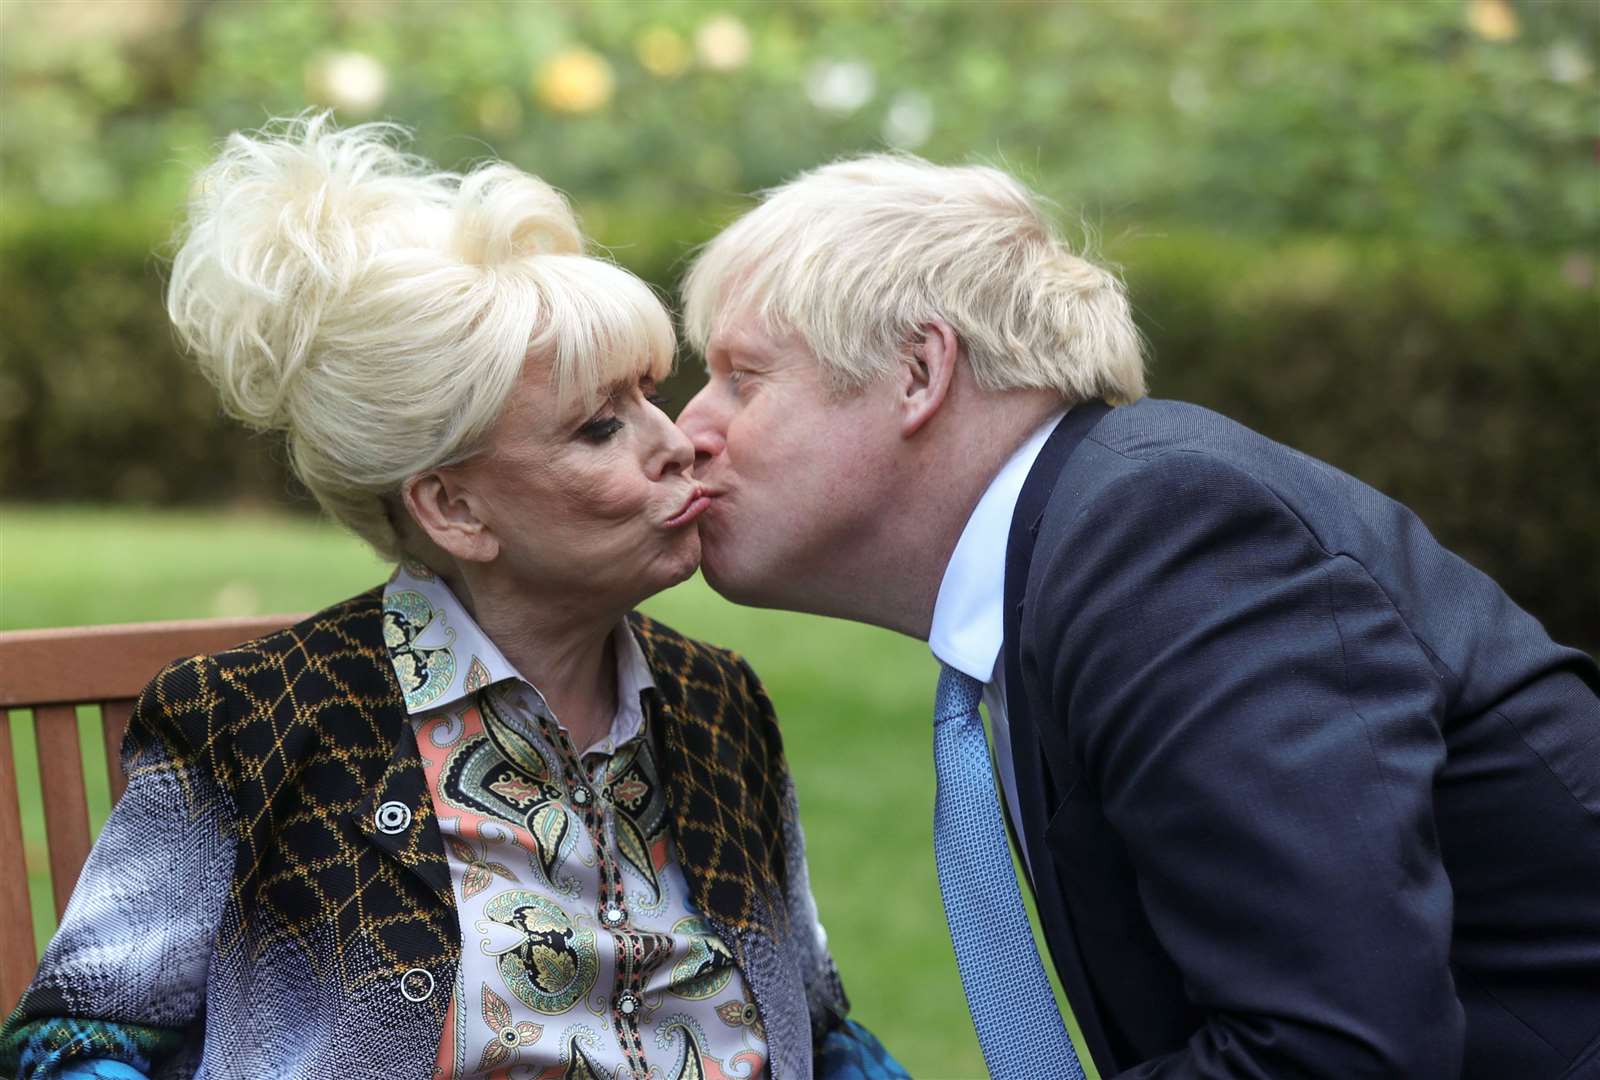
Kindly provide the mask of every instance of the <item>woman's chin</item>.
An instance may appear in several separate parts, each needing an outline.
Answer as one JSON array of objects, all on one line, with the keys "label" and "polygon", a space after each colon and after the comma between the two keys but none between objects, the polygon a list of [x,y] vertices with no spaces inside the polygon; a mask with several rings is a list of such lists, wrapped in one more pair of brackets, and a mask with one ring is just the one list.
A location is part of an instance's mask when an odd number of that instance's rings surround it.
[{"label": "woman's chin", "polygon": [[693,538],[690,548],[679,561],[672,581],[663,588],[674,586],[683,582],[694,576],[701,564],[701,546],[697,534],[692,534]]},{"label": "woman's chin", "polygon": [[701,566],[701,547],[699,538],[694,529],[687,530],[680,540],[655,563],[649,595],[653,595],[682,583],[692,577]]}]

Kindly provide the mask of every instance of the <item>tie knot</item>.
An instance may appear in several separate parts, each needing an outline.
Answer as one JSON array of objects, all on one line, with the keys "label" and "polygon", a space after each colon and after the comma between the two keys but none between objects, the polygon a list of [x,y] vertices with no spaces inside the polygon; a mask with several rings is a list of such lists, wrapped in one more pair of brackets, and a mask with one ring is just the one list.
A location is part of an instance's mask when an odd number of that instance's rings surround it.
[{"label": "tie knot", "polygon": [[935,723],[951,719],[976,715],[979,704],[982,698],[983,686],[979,681],[949,665],[943,665],[936,692],[935,709]]}]

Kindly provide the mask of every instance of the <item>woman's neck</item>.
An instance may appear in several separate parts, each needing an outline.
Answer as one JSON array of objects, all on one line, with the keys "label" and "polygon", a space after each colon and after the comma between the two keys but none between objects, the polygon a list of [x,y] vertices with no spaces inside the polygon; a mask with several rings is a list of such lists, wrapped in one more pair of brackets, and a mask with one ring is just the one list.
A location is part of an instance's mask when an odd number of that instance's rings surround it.
[{"label": "woman's neck", "polygon": [[553,715],[567,731],[575,748],[581,753],[608,735],[617,709],[617,661],[611,639],[622,614],[603,609],[597,616],[593,597],[567,604],[531,598],[526,591],[483,574],[443,574],[449,587],[481,629],[519,673],[540,691]]}]

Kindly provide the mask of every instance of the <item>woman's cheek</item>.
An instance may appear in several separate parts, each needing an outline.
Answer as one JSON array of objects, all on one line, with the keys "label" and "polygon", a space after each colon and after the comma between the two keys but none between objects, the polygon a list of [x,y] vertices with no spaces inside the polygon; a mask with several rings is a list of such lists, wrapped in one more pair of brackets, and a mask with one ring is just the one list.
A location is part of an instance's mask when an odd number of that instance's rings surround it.
[{"label": "woman's cheek", "polygon": [[589,515],[608,523],[616,523],[643,513],[648,508],[649,485],[637,478],[621,477],[614,475],[602,475],[592,478],[590,483],[576,486],[569,496]]}]

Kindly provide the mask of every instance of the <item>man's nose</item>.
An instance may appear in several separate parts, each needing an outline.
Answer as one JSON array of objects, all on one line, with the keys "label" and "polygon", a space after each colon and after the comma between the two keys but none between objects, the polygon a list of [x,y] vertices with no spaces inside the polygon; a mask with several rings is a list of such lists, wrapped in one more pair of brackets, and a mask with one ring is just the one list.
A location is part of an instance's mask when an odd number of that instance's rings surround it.
[{"label": "man's nose", "polygon": [[725,439],[721,417],[711,397],[711,386],[707,385],[687,403],[677,418],[677,424],[694,446],[696,468],[701,466],[721,453],[725,446]]}]

